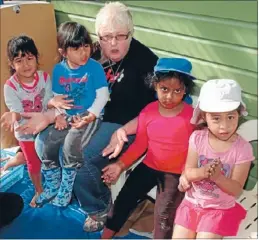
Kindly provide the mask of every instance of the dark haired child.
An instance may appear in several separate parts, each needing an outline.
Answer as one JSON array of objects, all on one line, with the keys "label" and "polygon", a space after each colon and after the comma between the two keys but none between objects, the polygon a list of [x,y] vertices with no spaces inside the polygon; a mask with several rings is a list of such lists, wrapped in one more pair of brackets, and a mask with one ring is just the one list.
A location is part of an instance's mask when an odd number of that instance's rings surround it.
[{"label": "dark haired child", "polygon": [[237,196],[241,193],[249,172],[251,162],[254,158],[251,144],[237,134],[239,117],[243,115],[247,115],[246,106],[242,100],[241,88],[236,81],[228,79],[214,79],[208,81],[202,86],[196,107],[193,114],[192,123],[197,123],[201,121],[207,124],[201,129],[193,132],[189,140],[189,149],[184,174],[192,186],[185,192],[185,197],[178,209],[175,219],[175,223],[173,239],[221,239],[226,236],[236,236],[240,224],[246,215],[246,211],[240,204],[235,201]]},{"label": "dark haired child", "polygon": [[193,126],[190,122],[193,112],[193,107],[184,102],[185,96],[192,92],[194,85],[193,81],[194,77],[190,75],[192,65],[188,60],[180,58],[160,58],[154,69],[154,75],[147,78],[149,85],[154,88],[157,93],[158,101],[153,102],[146,106],[141,112],[138,118],[138,126],[135,140],[125,153],[121,156],[117,162],[109,165],[103,169],[103,178],[105,182],[110,183],[116,182],[121,173],[134,163],[140,156],[146,152],[144,160],[131,172],[117,198],[111,211],[108,215],[107,223],[102,235],[102,239],[108,239],[113,237],[115,233],[119,231],[127,219],[132,210],[136,207],[138,203],[154,186],[158,187],[155,206],[154,238],[165,239],[171,238],[176,208],[180,203],[182,195],[177,188],[180,176],[185,163],[188,149],[188,140],[193,130]]},{"label": "dark haired child", "polygon": [[[65,22],[60,25],[57,35],[58,48],[61,58],[61,62],[55,65],[52,76],[52,81],[54,97],[49,104],[56,108],[56,115],[55,124],[49,127],[49,134],[44,145],[41,158],[43,165],[43,172],[46,181],[46,185],[43,192],[39,197],[36,202],[39,207],[46,203],[51,201],[52,205],[63,207],[68,205],[71,199],[73,186],[77,171],[82,165],[83,159],[82,154],[82,150],[88,143],[99,126],[103,109],[109,97],[109,94],[105,74],[101,64],[90,58],[92,43],[90,36],[85,27],[75,22]],[[63,145],[62,154],[62,165],[59,161],[59,149]]]},{"label": "dark haired child", "polygon": [[[20,113],[25,112],[43,112],[47,110],[48,105],[48,101],[52,98],[51,83],[48,73],[38,70],[38,60],[39,54],[36,46],[33,40],[29,37],[24,35],[20,35],[9,40],[7,46],[7,54],[10,67],[10,71],[11,77],[6,82],[4,86],[4,96],[5,102],[10,112],[8,116],[1,125],[8,129],[13,131],[15,123],[18,125],[24,123],[25,119],[22,119]],[[34,135],[22,135],[15,132],[15,134],[24,155],[28,167],[28,171],[33,184],[34,185],[36,194],[31,201],[30,205],[35,208],[35,201],[38,195],[42,192],[41,177],[41,164],[34,147]],[[23,158],[13,160],[11,166],[22,164]]]}]

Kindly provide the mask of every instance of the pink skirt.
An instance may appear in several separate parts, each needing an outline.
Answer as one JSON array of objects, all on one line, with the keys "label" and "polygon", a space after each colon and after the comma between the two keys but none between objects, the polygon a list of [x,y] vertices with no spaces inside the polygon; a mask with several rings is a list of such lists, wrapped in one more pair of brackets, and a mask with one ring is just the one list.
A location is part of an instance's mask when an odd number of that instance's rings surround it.
[{"label": "pink skirt", "polygon": [[182,226],[195,232],[207,232],[216,234],[222,236],[236,236],[241,222],[246,216],[246,211],[240,204],[236,203],[234,207],[227,209],[223,209],[203,208],[199,207],[185,199],[184,199],[178,208],[175,219],[175,224]]}]

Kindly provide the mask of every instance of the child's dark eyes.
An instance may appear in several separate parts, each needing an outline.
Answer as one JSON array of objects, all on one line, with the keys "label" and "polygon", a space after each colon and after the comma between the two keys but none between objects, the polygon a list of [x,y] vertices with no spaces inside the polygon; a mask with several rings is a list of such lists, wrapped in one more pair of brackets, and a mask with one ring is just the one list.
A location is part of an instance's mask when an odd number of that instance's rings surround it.
[{"label": "child's dark eyes", "polygon": [[182,89],[176,89],[175,88],[174,93],[178,94],[181,93]]},{"label": "child's dark eyes", "polygon": [[233,116],[228,116],[228,119],[231,120],[235,119],[235,117]]},{"label": "child's dark eyes", "polygon": [[215,121],[219,121],[220,118],[218,117],[213,117],[212,120]]},{"label": "child's dark eyes", "polygon": [[80,49],[82,47],[87,48],[91,46],[89,44],[85,44],[85,45],[78,47],[72,48],[72,50],[76,51]]},{"label": "child's dark eyes", "polygon": [[168,91],[168,88],[164,87],[161,87],[161,90],[164,92]]}]

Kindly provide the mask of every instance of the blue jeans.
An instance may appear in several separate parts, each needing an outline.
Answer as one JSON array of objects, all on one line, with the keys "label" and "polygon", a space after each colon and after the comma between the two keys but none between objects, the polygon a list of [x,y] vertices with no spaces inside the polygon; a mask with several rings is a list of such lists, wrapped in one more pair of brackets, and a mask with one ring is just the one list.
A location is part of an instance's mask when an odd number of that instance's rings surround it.
[{"label": "blue jeans", "polygon": [[[79,170],[76,177],[74,185],[74,192],[77,198],[82,209],[89,215],[101,214],[108,210],[107,209],[111,196],[110,190],[102,181],[101,177],[102,173],[102,169],[109,164],[109,159],[102,156],[102,151],[108,144],[112,135],[121,125],[116,123],[102,122],[99,128],[92,137],[87,146],[83,149],[83,153],[84,159],[83,166]],[[48,127],[38,135],[35,141],[35,147],[38,154],[41,159],[43,145],[46,138],[48,134]],[[129,144],[133,142],[134,136],[131,136],[128,143],[124,147],[123,151],[128,148]]]}]

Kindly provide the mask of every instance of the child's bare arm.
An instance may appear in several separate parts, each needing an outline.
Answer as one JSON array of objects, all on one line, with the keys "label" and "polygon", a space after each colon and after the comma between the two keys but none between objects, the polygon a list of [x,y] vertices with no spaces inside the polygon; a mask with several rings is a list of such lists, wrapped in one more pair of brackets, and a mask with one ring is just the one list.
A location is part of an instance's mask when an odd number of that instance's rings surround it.
[{"label": "child's bare arm", "polygon": [[182,192],[186,192],[191,186],[190,182],[188,181],[186,177],[185,172],[182,172],[181,177],[180,175],[179,181],[178,190]]},{"label": "child's bare arm", "polygon": [[217,179],[214,180],[214,181],[221,190],[233,196],[238,197],[241,193],[249,172],[251,162],[244,162],[246,163],[236,164],[234,167],[230,178],[225,177],[223,174],[220,174]]},{"label": "child's bare arm", "polygon": [[10,86],[6,85],[4,85],[4,97],[5,103],[7,107],[10,111],[10,113],[7,113],[3,114],[2,119],[1,117],[2,127],[3,127],[7,130],[13,131],[14,129],[14,124],[15,122],[20,120],[22,118],[21,117],[20,113],[24,111],[23,106],[23,105],[17,94],[15,90],[13,90]]}]

